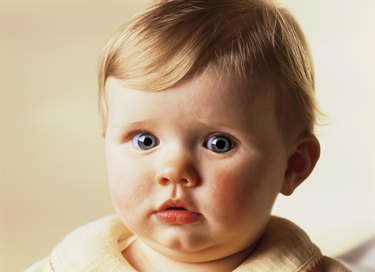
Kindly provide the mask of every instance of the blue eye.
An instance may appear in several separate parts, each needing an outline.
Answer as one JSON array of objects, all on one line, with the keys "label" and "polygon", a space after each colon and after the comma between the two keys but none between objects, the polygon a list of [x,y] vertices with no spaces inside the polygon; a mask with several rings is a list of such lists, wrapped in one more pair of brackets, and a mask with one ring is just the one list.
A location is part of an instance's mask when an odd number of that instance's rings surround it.
[{"label": "blue eye", "polygon": [[158,139],[153,135],[149,133],[144,132],[140,132],[140,133],[135,134],[132,140],[133,145],[140,149],[144,150],[148,150],[155,147],[159,144]]},{"label": "blue eye", "polygon": [[231,150],[235,145],[231,139],[225,136],[221,135],[213,135],[215,136],[211,136],[205,143],[204,146],[208,149],[216,153],[225,153]]}]

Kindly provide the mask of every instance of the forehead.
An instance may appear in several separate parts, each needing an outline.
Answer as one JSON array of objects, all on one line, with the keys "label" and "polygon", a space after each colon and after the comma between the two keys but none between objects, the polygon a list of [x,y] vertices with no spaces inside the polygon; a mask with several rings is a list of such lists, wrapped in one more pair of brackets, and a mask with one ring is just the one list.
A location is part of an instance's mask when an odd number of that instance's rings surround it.
[{"label": "forehead", "polygon": [[165,122],[178,119],[185,122],[205,123],[218,126],[231,124],[232,126],[245,127],[250,125],[261,124],[265,122],[273,122],[275,118],[274,100],[270,90],[262,86],[260,88],[250,87],[246,89],[240,86],[235,78],[229,75],[220,75],[210,72],[206,72],[194,78],[162,91],[152,92],[148,92],[130,89],[120,80],[113,78],[107,79],[106,89],[108,100],[109,112],[108,121],[114,123],[121,123],[143,121],[153,121],[162,120]]}]

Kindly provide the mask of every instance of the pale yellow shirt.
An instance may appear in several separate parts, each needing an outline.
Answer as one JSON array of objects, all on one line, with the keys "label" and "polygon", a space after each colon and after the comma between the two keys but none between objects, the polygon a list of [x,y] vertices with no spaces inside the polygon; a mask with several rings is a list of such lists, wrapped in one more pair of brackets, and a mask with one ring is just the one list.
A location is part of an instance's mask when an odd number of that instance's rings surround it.
[{"label": "pale yellow shirt", "polygon": [[[123,256],[122,251],[136,238],[122,223],[116,216],[110,216],[83,226],[70,234],[58,245],[54,249],[49,257],[31,266],[26,272],[88,272],[92,271],[101,272],[137,272]],[[292,272],[296,271],[301,272],[328,271],[341,272],[350,271],[337,261],[329,258],[322,255],[319,249],[310,240],[304,231],[294,224],[287,220],[273,216],[259,244],[247,259],[239,267],[234,270],[236,272],[262,272],[269,271]]]}]

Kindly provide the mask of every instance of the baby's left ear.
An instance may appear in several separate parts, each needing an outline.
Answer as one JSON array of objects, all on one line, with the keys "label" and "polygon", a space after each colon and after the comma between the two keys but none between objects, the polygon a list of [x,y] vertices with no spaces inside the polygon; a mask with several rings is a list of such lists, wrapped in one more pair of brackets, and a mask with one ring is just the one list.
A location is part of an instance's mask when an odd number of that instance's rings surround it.
[{"label": "baby's left ear", "polygon": [[311,133],[304,133],[297,139],[293,153],[289,156],[288,161],[287,169],[285,173],[284,183],[281,189],[281,193],[287,196],[292,194],[295,189],[308,177],[314,168],[319,158],[320,154],[320,146],[319,142],[315,136]]}]

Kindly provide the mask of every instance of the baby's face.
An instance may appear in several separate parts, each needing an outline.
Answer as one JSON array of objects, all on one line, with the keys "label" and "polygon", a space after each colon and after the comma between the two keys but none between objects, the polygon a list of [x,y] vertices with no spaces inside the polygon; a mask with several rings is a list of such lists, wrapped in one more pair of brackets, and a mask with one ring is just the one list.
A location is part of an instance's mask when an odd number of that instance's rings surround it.
[{"label": "baby's face", "polygon": [[108,126],[105,141],[106,158],[110,189],[114,205],[118,214],[126,226],[138,236],[146,247],[173,258],[181,260],[198,262],[216,259],[231,255],[254,245],[267,224],[274,201],[283,184],[287,163],[287,151],[276,120],[274,110],[274,101],[268,91],[251,98],[245,95],[230,77],[219,78],[212,73],[208,72],[177,86],[160,92],[144,92],[125,88],[119,80],[112,78],[108,79],[106,88],[109,104]]}]

